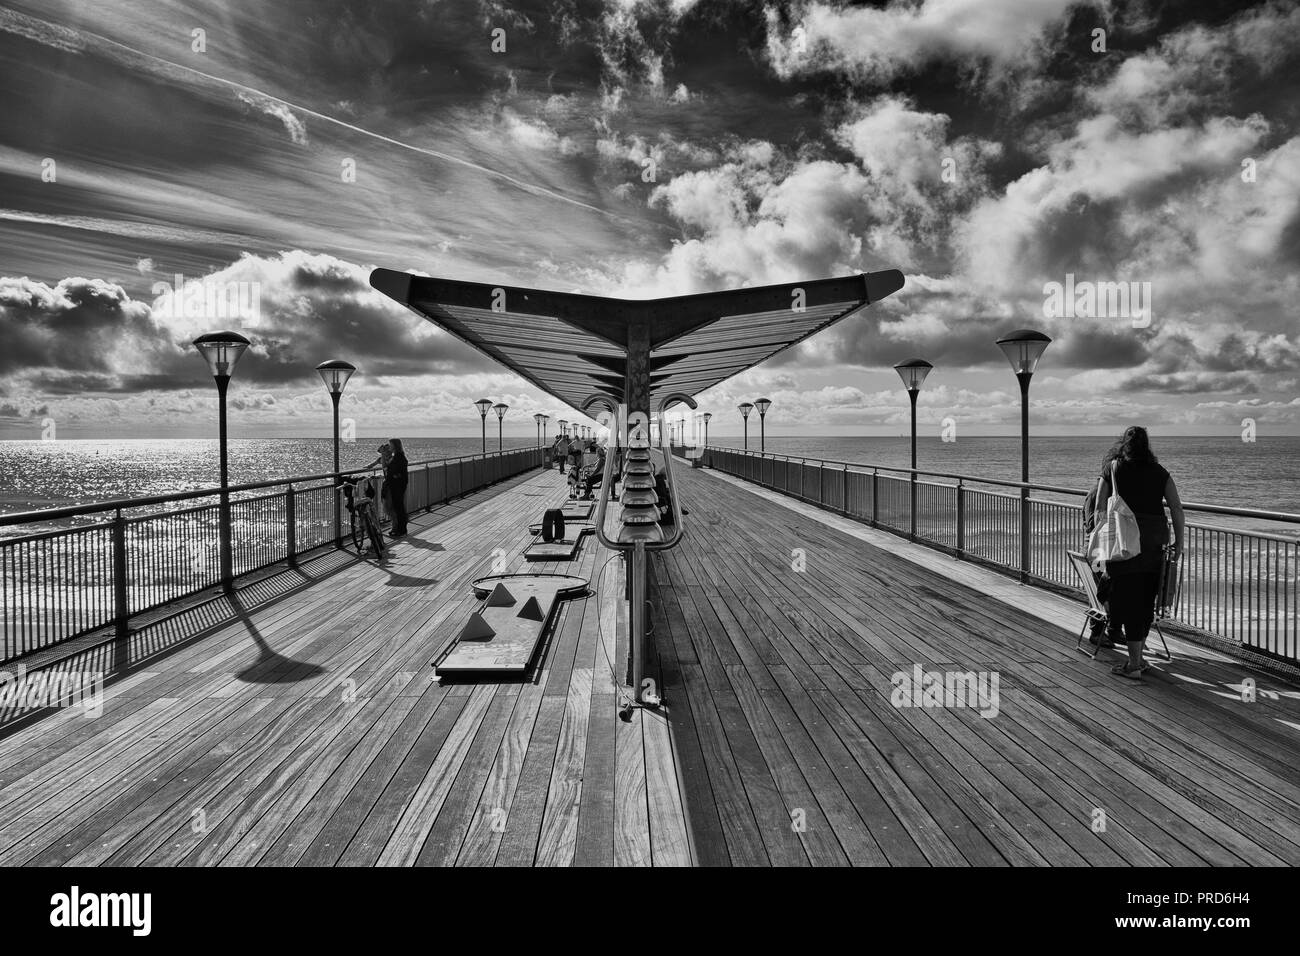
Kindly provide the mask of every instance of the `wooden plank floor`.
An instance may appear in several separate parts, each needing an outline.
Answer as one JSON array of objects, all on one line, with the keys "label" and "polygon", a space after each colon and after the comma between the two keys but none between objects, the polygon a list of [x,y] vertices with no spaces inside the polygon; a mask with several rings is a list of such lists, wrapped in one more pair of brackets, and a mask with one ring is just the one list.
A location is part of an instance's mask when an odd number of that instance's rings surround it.
[{"label": "wooden plank floor", "polygon": [[[1220,661],[1178,661],[1180,680],[1158,674],[1143,687],[1120,682],[1072,650],[1073,634],[709,474],[677,469],[690,516],[684,544],[654,561],[648,670],[667,706],[619,719],[626,634],[621,565],[588,536],[577,562],[526,563],[527,525],[565,495],[557,472],[535,472],[420,516],[383,566],[331,556],[315,582],[254,603],[252,588],[235,596],[234,618],[109,686],[100,718],[64,710],[0,737],[0,865],[792,865],[1293,864],[1300,861],[1299,705],[1292,688],[1254,704],[1206,691],[1245,675]],[[437,684],[429,666],[475,605],[469,581],[501,569],[577,573],[592,580],[589,596],[566,601],[531,682]],[[985,719],[969,709],[896,708],[890,704],[891,674],[914,666],[999,673],[998,715]]]},{"label": "wooden plank floor", "polygon": [[[1110,676],[1114,653],[1092,661],[1074,651],[1074,633],[851,535],[710,473],[679,468],[676,473],[690,511],[687,540],[656,562],[652,602],[656,678],[664,692],[690,838],[700,863],[1015,865],[1293,865],[1300,861],[1300,692],[1212,654],[1183,653],[1138,685]],[[893,676],[918,666],[930,671],[998,674],[998,710],[989,718],[959,707],[895,707]],[[1248,674],[1258,682],[1257,700],[1247,703],[1238,690]]]}]

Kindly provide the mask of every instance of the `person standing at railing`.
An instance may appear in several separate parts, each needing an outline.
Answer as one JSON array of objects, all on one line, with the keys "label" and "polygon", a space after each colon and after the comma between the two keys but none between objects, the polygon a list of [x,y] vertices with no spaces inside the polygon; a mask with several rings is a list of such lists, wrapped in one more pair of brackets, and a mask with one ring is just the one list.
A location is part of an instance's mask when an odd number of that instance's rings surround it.
[{"label": "person standing at railing", "polygon": [[1112,668],[1112,674],[1137,680],[1149,666],[1143,659],[1143,645],[1154,619],[1154,605],[1159,588],[1168,529],[1164,508],[1168,505],[1174,528],[1174,548],[1168,560],[1181,560],[1186,522],[1174,479],[1159,463],[1150,446],[1146,428],[1131,426],[1107,453],[1097,496],[1096,513],[1105,515],[1114,482],[1120,496],[1136,516],[1140,535],[1140,553],[1126,560],[1106,562],[1105,572],[1110,581],[1108,606],[1109,616],[1121,626],[1129,655],[1129,661]]},{"label": "person standing at railing", "polygon": [[388,441],[391,451],[391,456],[385,467],[385,486],[388,491],[389,501],[393,518],[389,536],[395,538],[408,534],[407,524],[408,520],[405,499],[408,481],[408,462],[400,439],[393,438]]},{"label": "person standing at railing", "polygon": [[[369,470],[378,467],[384,469],[385,475],[392,456],[392,451],[390,443],[386,442],[377,447],[377,458],[365,467]],[[393,515],[388,485],[386,481],[381,489],[379,503],[376,508],[377,514],[382,506],[382,516],[391,520]]]}]

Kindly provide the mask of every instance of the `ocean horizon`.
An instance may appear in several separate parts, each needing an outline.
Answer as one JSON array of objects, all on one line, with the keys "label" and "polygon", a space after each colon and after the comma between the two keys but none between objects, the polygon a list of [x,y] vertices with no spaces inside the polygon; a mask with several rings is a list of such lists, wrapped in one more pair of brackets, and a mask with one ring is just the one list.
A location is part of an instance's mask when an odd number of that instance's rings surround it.
[{"label": "ocean horizon", "polygon": [[[63,439],[54,441],[0,441],[0,514],[213,488],[219,483],[216,439]],[[1262,437],[1252,443],[1228,436],[1169,436],[1152,442],[1157,455],[1174,477],[1184,502],[1300,514],[1300,437]],[[279,480],[331,472],[333,446],[327,437],[232,439],[229,444],[231,484]],[[1017,436],[972,436],[949,442],[933,437],[918,437],[918,468],[995,480],[1017,481],[1020,473],[1020,442]],[[1044,436],[1031,439],[1030,473],[1032,482],[1084,491],[1096,481],[1104,454],[1114,439],[1107,436]],[[803,458],[893,468],[907,467],[911,445],[906,437],[868,436],[768,436],[767,452]],[[405,438],[408,457],[412,462],[481,454],[481,438],[475,437]],[[375,460],[379,438],[341,444],[341,464],[344,469],[360,469]],[[501,444],[507,449],[534,446],[536,439],[506,436]],[[738,436],[711,436],[714,446],[740,448],[744,442]],[[751,432],[749,449],[757,451],[758,441]],[[490,452],[498,446],[494,438],[487,443]]]}]

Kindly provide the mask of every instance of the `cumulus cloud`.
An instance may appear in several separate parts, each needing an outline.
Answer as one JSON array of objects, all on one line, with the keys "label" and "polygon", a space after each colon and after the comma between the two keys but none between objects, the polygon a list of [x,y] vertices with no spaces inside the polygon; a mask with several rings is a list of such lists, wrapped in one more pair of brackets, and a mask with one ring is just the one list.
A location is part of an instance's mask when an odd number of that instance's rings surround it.
[{"label": "cumulus cloud", "polygon": [[885,82],[900,74],[915,72],[933,61],[948,61],[1003,70],[1035,64],[1043,53],[1044,40],[1064,27],[1068,15],[1074,8],[1103,6],[1091,0],[1040,0],[1027,4],[1020,0],[923,0],[919,4],[893,0],[880,9],[819,2],[799,4],[785,18],[775,6],[767,7],[767,55],[774,70],[782,77],[826,71],[846,72],[860,81]]},{"label": "cumulus cloud", "polygon": [[181,308],[172,290],[160,283],[153,303],[131,298],[119,284],[73,277],[51,285],[26,278],[0,278],[0,318],[6,330],[6,349],[0,352],[0,373],[56,393],[115,392],[192,387],[202,369],[190,343],[196,336],[221,325],[238,324],[227,315],[206,314],[214,299],[191,296],[193,289],[239,290],[256,298],[257,308],[240,330],[253,341],[238,370],[241,380],[272,385],[312,379],[315,364],[333,355],[345,355],[371,377],[398,377],[489,368],[487,360],[445,333],[411,315],[368,285],[369,268],[328,256],[292,251],[273,257],[245,256],[221,271],[185,283],[182,298],[198,308]]}]

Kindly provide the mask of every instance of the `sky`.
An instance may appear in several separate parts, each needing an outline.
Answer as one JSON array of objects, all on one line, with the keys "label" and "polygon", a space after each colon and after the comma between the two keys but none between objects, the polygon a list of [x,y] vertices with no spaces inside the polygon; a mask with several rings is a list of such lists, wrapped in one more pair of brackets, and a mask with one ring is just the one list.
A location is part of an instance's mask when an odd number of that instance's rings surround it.
[{"label": "sky", "polygon": [[903,291],[698,397],[716,438],[741,432],[737,403],[769,397],[768,434],[895,435],[907,427],[908,400],[892,364],[917,356],[935,364],[917,403],[922,435],[952,419],[965,436],[1018,431],[1019,388],[995,340],[1010,329],[1036,328],[1053,337],[1032,384],[1034,430],[1046,434],[1111,434],[1131,423],[1169,434],[1300,434],[1300,4],[1087,0],[941,0],[763,3],[716,0],[243,0],[237,4],[176,0],[1,1],[0,21],[0,438],[209,436],[215,429],[215,387],[191,340],[211,328],[240,327],[254,342],[230,385],[230,433],[243,437],[328,435],[330,402],[313,366],[336,357],[358,365],[342,408],[362,429],[419,435],[477,434],[476,398],[507,402],[506,434],[534,435],[533,412],[574,419],[573,411],[368,287],[371,268],[640,299],[899,268]]}]

